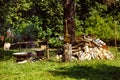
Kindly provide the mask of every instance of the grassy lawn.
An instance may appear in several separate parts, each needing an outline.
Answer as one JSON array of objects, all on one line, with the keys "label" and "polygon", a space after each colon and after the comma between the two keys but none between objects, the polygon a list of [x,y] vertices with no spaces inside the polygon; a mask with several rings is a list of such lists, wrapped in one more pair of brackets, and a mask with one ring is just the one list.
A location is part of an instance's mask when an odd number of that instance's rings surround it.
[{"label": "grassy lawn", "polygon": [[[114,48],[109,49],[116,55],[117,52],[117,58],[114,60],[100,60],[80,61],[76,61],[68,62],[64,63],[58,60],[57,61],[53,55],[49,60],[40,61],[29,63],[19,64],[15,63],[15,59],[14,58],[11,54],[17,50],[7,51],[6,52],[1,49],[0,50],[0,80],[120,80],[120,64],[119,53],[117,50],[116,52]],[[3,54],[4,52],[4,56],[3,58]],[[53,53],[52,53],[50,54],[55,54]]]}]

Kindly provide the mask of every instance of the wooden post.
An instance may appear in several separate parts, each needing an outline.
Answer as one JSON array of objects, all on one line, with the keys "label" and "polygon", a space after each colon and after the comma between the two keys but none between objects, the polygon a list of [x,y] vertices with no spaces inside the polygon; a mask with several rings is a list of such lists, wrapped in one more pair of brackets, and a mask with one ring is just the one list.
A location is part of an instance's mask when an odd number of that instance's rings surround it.
[{"label": "wooden post", "polygon": [[117,58],[117,35],[116,37],[117,33],[116,28],[117,22],[115,22],[114,29],[114,38],[115,50],[116,55],[115,55]]},{"label": "wooden post", "polygon": [[48,60],[49,58],[49,39],[47,40],[46,49],[46,56]]}]

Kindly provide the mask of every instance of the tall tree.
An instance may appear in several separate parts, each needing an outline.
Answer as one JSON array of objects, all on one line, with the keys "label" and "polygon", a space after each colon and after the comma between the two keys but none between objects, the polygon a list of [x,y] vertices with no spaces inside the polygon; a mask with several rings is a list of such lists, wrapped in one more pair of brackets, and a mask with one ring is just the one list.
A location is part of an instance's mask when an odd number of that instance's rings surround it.
[{"label": "tall tree", "polygon": [[[75,11],[75,0],[63,0],[64,14],[64,27],[65,25],[64,29],[65,39],[65,43],[68,42],[72,44],[74,44],[75,40],[75,23],[74,19]],[[66,37],[70,36],[69,37],[69,38]],[[67,39],[66,40],[66,38],[67,38]],[[69,40],[68,41],[68,39],[69,39]]]},{"label": "tall tree", "polygon": [[65,44],[63,46],[64,51],[62,59],[63,62],[70,61],[71,60],[72,48],[71,44],[74,44],[75,42],[75,23],[74,19],[75,11],[75,0],[63,0],[63,4],[64,14],[64,19],[63,17],[64,21],[63,20],[64,24],[64,42]]}]

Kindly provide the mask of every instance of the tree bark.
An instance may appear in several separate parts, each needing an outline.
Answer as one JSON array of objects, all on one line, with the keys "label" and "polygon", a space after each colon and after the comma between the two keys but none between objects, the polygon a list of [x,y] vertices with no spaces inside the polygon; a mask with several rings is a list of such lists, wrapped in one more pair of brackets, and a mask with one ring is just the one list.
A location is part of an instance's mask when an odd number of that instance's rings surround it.
[{"label": "tree bark", "polygon": [[[64,7],[64,18],[63,18],[64,19],[63,22],[64,22],[64,35],[66,35],[66,29],[68,29],[68,33],[70,37],[69,39],[70,39],[70,42],[69,42],[70,44],[74,44],[75,43],[75,21],[74,21],[74,15],[75,15],[75,1],[74,0],[63,0],[63,7]],[[66,21],[68,22],[66,23]],[[64,36],[64,38],[66,37]],[[66,25],[67,24],[67,26]],[[66,27],[67,27],[67,28]],[[66,43],[66,42],[65,43]]]},{"label": "tree bark", "polygon": [[63,62],[66,62],[71,61],[72,52],[72,48],[71,44],[67,43],[63,45],[64,51],[62,59]]},{"label": "tree bark", "polygon": [[75,42],[75,23],[74,19],[75,11],[75,0],[63,0],[63,4],[64,14],[63,20],[64,26],[64,43],[63,47],[64,51],[62,59],[63,62],[66,62],[71,60],[72,50],[72,46]]}]

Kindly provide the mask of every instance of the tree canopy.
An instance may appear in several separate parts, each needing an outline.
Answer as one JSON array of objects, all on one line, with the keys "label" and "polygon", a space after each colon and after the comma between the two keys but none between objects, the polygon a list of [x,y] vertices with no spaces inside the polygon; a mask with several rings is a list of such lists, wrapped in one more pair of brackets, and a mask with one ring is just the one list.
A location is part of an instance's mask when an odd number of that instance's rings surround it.
[{"label": "tree canopy", "polygon": [[[58,43],[57,38],[57,37],[62,36],[63,36],[63,7],[62,0],[1,0],[0,3],[0,35],[6,35],[6,32],[9,27],[13,32],[15,35],[24,34],[34,38],[36,40],[41,39],[45,39],[49,37],[50,37],[50,42],[53,43]],[[76,36],[78,36],[81,34],[94,34],[99,37],[108,39],[114,37],[114,29],[116,26],[117,30],[117,36],[118,40],[120,38],[119,34],[120,28],[120,8],[120,1],[118,0],[75,0],[76,6],[75,18],[76,28]]]}]

